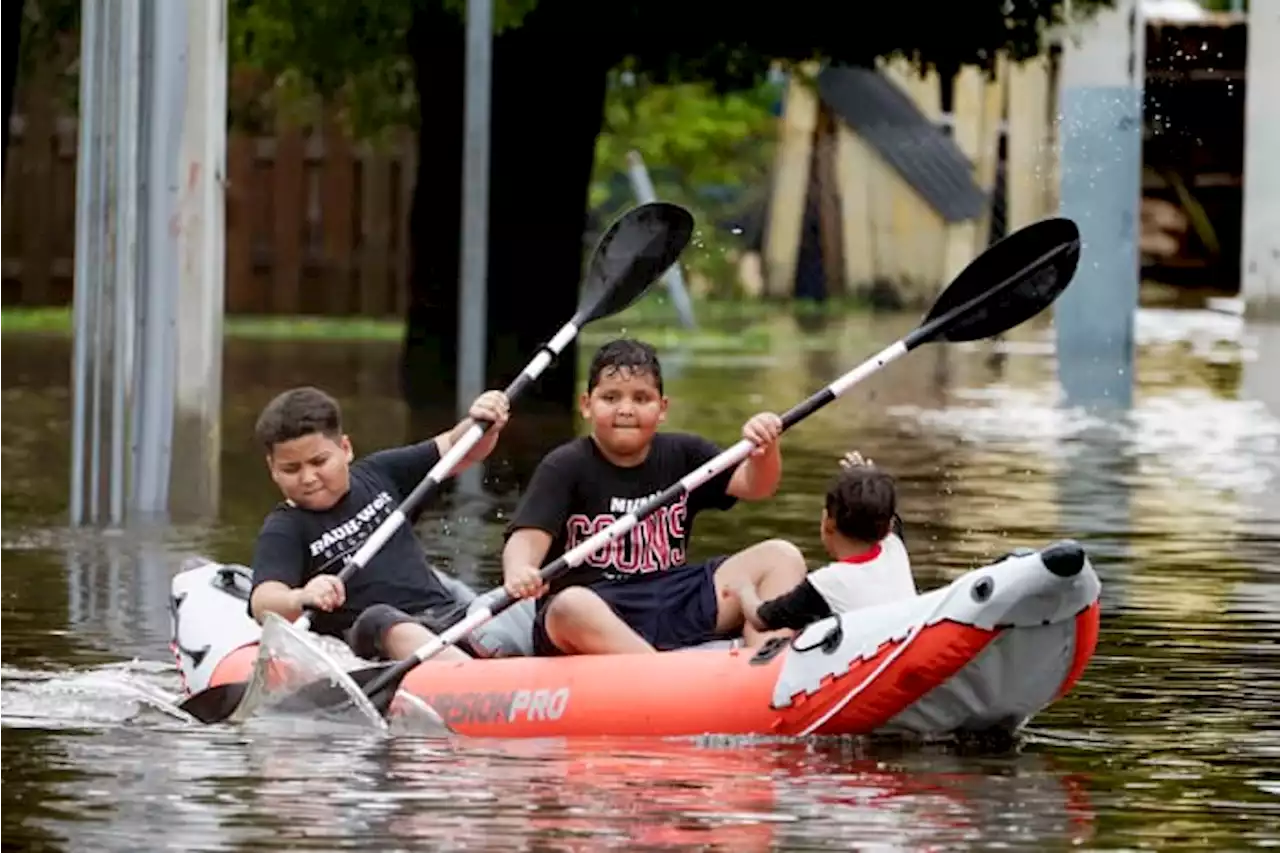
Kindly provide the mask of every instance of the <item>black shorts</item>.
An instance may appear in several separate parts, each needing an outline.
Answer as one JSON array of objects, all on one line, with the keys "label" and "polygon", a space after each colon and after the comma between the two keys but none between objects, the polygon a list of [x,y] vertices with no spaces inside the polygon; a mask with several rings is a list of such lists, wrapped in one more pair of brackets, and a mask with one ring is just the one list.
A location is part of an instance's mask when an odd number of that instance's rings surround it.
[{"label": "black shorts", "polygon": [[[586,587],[601,597],[620,618],[656,649],[663,651],[691,647],[719,638],[717,631],[718,605],[714,574],[728,556],[718,556],[702,563],[642,576],[622,582],[603,581]],[[548,599],[539,602],[533,630],[533,650],[537,656],[556,656],[564,653],[550,641],[544,624]]]},{"label": "black shorts", "polygon": [[[459,621],[466,613],[465,607],[458,605],[449,605],[417,613],[412,615],[387,604],[375,604],[363,610],[349,629],[345,632],[344,639],[356,655],[367,660],[384,660],[388,657],[383,646],[383,640],[390,629],[395,625],[407,622],[416,622],[438,635]],[[476,655],[468,639],[464,638],[456,646],[469,654]]]}]

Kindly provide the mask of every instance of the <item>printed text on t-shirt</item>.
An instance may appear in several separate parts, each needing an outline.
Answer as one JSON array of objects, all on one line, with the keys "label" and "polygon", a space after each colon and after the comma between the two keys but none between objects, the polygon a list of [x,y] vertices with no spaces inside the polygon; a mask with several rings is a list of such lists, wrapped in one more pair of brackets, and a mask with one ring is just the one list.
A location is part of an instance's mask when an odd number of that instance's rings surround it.
[{"label": "printed text on t-shirt", "polygon": [[387,508],[395,501],[388,492],[382,491],[352,517],[338,526],[326,531],[309,545],[310,553],[313,558],[322,555],[329,557],[334,556],[334,546],[342,544],[353,537],[351,544],[356,546],[367,537],[375,525],[391,514]]},{"label": "printed text on t-shirt", "polygon": [[[682,495],[679,499],[658,509],[634,527],[625,535],[589,555],[584,562],[591,567],[610,569],[626,574],[649,573],[684,565],[687,509],[687,495]],[[566,550],[570,550],[605,529],[650,498],[615,498],[610,499],[611,512],[594,515],[572,514],[566,521],[567,537]]]}]

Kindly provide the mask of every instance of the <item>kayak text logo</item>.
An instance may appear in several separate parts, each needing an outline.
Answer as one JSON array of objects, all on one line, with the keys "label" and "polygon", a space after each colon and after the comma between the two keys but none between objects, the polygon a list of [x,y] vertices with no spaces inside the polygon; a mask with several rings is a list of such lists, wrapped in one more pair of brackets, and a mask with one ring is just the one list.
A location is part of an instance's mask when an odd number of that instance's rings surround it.
[{"label": "kayak text logo", "polygon": [[510,723],[519,720],[527,722],[554,721],[563,716],[571,697],[570,687],[553,689],[540,688],[532,690],[524,689],[508,691],[444,693],[420,697],[435,710],[448,725],[475,723]]}]

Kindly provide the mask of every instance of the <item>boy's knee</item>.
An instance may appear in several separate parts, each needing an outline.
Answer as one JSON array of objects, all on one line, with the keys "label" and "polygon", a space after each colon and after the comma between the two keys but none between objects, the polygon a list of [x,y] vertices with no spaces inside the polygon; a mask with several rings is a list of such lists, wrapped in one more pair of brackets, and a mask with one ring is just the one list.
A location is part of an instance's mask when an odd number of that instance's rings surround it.
[{"label": "boy's knee", "polygon": [[765,572],[769,573],[776,572],[803,576],[806,571],[805,560],[803,554],[795,544],[785,539],[777,538],[763,541],[757,547],[761,549],[761,557]]},{"label": "boy's knee", "polygon": [[349,632],[348,643],[357,656],[367,659],[385,658],[384,640],[388,631],[394,626],[403,622],[415,621],[409,615],[388,604],[375,604],[363,610],[355,620]]},{"label": "boy's knee", "polygon": [[544,618],[549,625],[553,623],[559,625],[572,624],[591,619],[603,610],[608,610],[608,606],[601,597],[592,591],[583,587],[568,587],[555,595],[547,605]]}]

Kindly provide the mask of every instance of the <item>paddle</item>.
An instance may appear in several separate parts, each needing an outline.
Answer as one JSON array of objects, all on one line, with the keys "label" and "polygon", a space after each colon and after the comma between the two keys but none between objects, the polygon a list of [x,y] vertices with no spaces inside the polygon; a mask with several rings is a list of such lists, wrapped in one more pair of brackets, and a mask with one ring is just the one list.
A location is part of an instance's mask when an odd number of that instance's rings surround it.
[{"label": "paddle", "polygon": [[[786,412],[781,418],[784,430],[789,429],[889,363],[925,343],[936,341],[962,342],[987,338],[1018,326],[1050,305],[1071,281],[1078,264],[1080,248],[1078,227],[1068,219],[1054,218],[1032,224],[999,241],[970,263],[939,297],[918,328]],[[543,581],[552,581],[628,531],[665,504],[675,500],[749,457],[753,444],[744,439],[542,569]],[[501,586],[480,597],[467,616],[407,658],[388,667],[371,668],[350,673],[375,707],[384,715],[404,676],[421,662],[458,641],[516,602]],[[344,698],[316,683],[307,691],[315,704],[324,707],[340,702]]]},{"label": "paddle", "polygon": [[[685,208],[664,202],[650,202],[631,209],[613,223],[595,246],[576,313],[532,359],[504,392],[513,403],[577,335],[581,328],[591,322],[620,312],[636,301],[677,259],[692,238],[693,218]],[[463,457],[474,447],[491,424],[475,422],[449,450],[390,516],[376,528],[337,575],[344,582],[372,559],[375,554],[423,503],[433,496]],[[250,681],[221,684],[190,696],[178,707],[205,724],[226,720],[241,703]],[[305,631],[310,622],[310,612],[305,611],[294,624]],[[346,687],[359,696],[359,691],[353,682]]]}]

